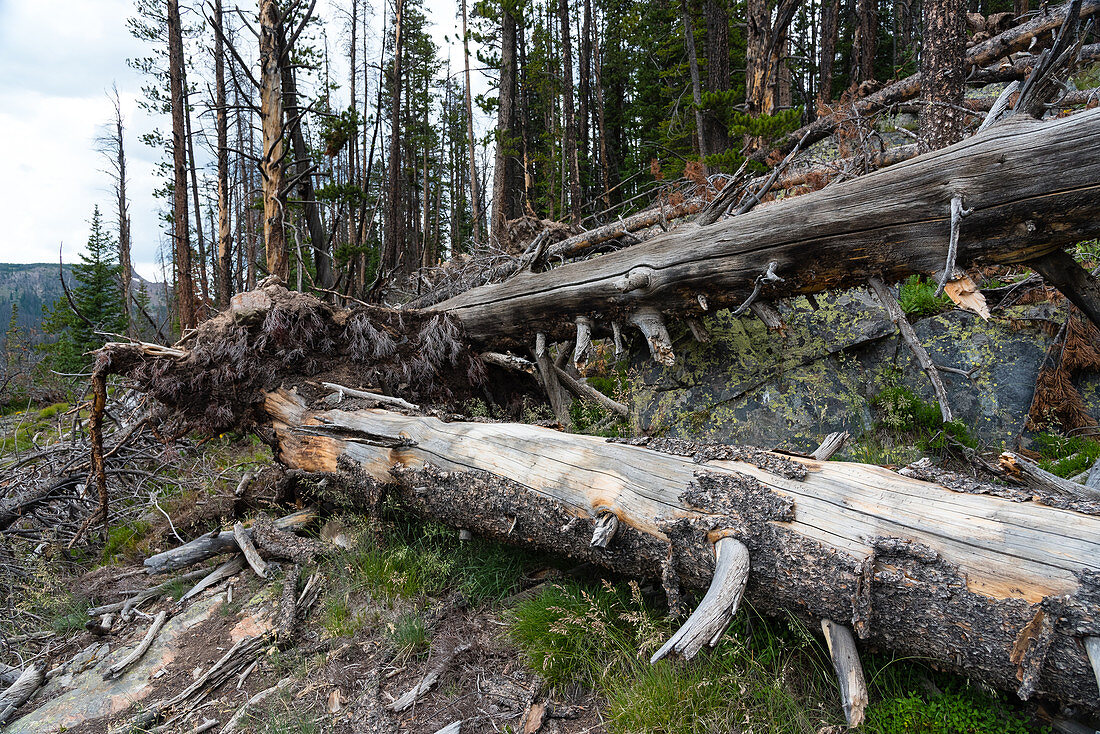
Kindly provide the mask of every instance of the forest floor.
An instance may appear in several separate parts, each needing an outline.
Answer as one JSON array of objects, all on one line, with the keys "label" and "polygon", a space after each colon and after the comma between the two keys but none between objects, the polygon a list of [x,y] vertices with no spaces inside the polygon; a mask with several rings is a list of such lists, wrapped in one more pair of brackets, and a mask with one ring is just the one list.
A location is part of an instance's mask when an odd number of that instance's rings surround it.
[{"label": "forest floor", "polygon": [[[154,702],[182,692],[241,640],[271,634],[277,624],[285,567],[262,579],[247,568],[180,605],[177,601],[196,581],[176,581],[102,636],[84,629],[90,606],[124,600],[173,576],[149,576],[140,565],[144,557],[262,513],[275,518],[308,504],[320,508],[322,519],[306,532],[325,543],[327,550],[302,571],[296,591],[315,573],[322,590],[289,639],[267,639],[253,666],[183,706],[192,710],[167,730],[191,732],[214,719],[217,732],[245,706],[238,732],[436,732],[458,721],[464,732],[837,732],[845,730],[835,679],[820,635],[794,619],[767,619],[747,609],[717,647],[686,663],[647,661],[677,625],[667,616],[661,586],[605,575],[591,568],[478,539],[462,540],[454,529],[407,519],[396,506],[355,511],[352,498],[309,496],[308,488],[287,492],[265,446],[250,437],[222,437],[202,445],[173,449],[171,485],[150,508],[140,493],[132,495],[135,511],[115,522],[106,538],[79,554],[2,535],[12,563],[3,599],[1,662],[17,667],[37,664],[55,672],[4,732],[81,732],[146,731],[132,723]],[[872,699],[864,732],[1025,732],[1046,730],[1051,717],[1039,704],[1026,704],[913,661],[868,654],[863,658]],[[105,682],[101,673],[136,647],[160,610],[170,619],[144,657],[114,681]],[[407,709],[396,713],[392,705],[435,671],[438,680]],[[242,474],[264,469],[243,496],[235,492]],[[246,708],[249,698],[267,690],[266,698]]]}]

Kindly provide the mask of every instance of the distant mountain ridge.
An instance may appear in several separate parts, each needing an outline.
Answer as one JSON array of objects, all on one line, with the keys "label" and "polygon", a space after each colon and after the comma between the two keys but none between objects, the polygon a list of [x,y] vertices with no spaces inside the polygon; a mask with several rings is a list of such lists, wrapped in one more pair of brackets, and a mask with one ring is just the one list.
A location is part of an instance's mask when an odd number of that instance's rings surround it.
[{"label": "distant mountain ridge", "polygon": [[[10,323],[13,304],[18,310],[16,323],[30,342],[37,343],[43,339],[42,324],[45,317],[43,310],[65,296],[59,278],[59,269],[57,263],[0,263],[0,343]],[[165,284],[147,281],[135,273],[132,282],[135,293],[144,285],[150,300],[149,315],[161,325],[165,321],[168,311]],[[138,313],[134,313],[140,330],[145,331],[149,329],[148,322]],[[71,265],[65,264],[63,269],[67,283],[71,284],[74,279]]]}]

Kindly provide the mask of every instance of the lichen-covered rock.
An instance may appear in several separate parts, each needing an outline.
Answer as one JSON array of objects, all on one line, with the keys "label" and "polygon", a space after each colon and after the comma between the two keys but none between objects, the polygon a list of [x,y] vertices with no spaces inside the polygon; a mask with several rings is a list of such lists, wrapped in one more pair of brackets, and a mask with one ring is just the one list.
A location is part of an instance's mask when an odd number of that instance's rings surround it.
[{"label": "lichen-covered rock", "polygon": [[[755,317],[734,318],[725,310],[705,319],[712,337],[708,343],[697,343],[686,330],[674,343],[678,362],[669,369],[653,363],[641,345],[633,354],[635,415],[641,432],[659,435],[777,447],[806,452],[813,449],[828,432],[846,430],[856,436],[874,427],[881,417],[872,401],[888,387],[904,386],[928,402],[934,401],[931,386],[880,305],[866,290],[818,295],[816,308],[803,297],[777,305],[788,327],[783,335],[770,331]],[[1021,307],[1007,315],[986,321],[959,309],[914,321],[916,333],[936,364],[974,372],[970,377],[946,372],[941,374],[955,414],[977,439],[993,447],[1012,445],[1023,431],[1037,375],[1052,337],[1040,326],[1033,307]],[[1092,411],[1100,414],[1100,376],[1079,378],[1082,395]],[[1041,320],[1065,317],[1049,307]]]}]

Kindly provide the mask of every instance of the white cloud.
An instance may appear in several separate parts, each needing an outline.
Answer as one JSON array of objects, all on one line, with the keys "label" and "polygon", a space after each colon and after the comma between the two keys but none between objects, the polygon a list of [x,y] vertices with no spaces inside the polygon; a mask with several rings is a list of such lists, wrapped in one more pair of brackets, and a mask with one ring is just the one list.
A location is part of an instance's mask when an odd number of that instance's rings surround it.
[{"label": "white cloud", "polygon": [[[170,121],[150,114],[136,103],[146,80],[126,65],[127,58],[149,55],[151,48],[130,36],[125,20],[133,11],[132,0],[0,0],[0,223],[0,262],[55,262],[62,242],[66,262],[74,261],[88,238],[87,222],[96,203],[113,228],[115,207],[105,159],[95,150],[95,140],[114,115],[106,93],[114,82],[119,86],[125,123],[133,240],[132,258],[142,276],[153,280],[163,278],[158,253],[164,234],[159,213],[166,203],[151,196],[160,182],[155,168],[161,154],[140,142],[140,135],[157,127],[167,131]],[[452,74],[462,68],[460,22],[455,16],[456,4],[450,0],[426,0],[426,12],[433,21],[432,31],[444,59],[450,55]],[[320,4],[331,43],[334,78],[346,79],[343,24],[337,8],[347,8],[347,0],[329,0]],[[366,30],[373,64],[385,2],[378,2]],[[486,88],[483,76],[475,72],[474,94]],[[484,132],[492,122],[480,119],[478,127]]]}]

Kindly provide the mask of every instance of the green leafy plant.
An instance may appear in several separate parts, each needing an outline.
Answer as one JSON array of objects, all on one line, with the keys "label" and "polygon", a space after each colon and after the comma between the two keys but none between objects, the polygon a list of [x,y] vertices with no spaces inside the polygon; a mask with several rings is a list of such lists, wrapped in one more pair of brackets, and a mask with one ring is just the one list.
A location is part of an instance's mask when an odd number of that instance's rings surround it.
[{"label": "green leafy plant", "polygon": [[953,303],[947,295],[935,296],[936,284],[928,281],[918,275],[912,275],[902,283],[899,294],[898,303],[906,314],[919,317],[940,313],[953,307]]}]

